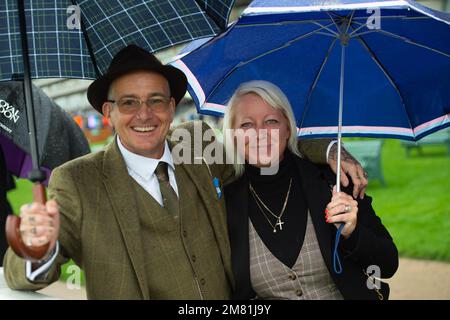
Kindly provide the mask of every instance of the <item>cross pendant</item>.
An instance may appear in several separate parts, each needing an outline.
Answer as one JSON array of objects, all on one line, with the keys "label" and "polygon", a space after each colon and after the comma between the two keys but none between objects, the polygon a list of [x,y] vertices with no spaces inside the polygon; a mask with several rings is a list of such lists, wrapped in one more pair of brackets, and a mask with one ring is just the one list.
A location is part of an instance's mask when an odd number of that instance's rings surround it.
[{"label": "cross pendant", "polygon": [[276,224],[277,227],[278,225],[280,232],[282,230],[282,226],[284,223],[284,221],[283,223],[279,217],[278,220]]}]

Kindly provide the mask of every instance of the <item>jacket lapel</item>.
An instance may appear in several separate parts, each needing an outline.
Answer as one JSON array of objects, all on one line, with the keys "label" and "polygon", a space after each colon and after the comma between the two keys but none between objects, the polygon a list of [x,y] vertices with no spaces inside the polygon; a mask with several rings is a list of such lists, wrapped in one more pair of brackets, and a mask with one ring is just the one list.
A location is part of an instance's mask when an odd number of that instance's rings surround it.
[{"label": "jacket lapel", "polygon": [[322,255],[329,271],[332,272],[332,247],[333,241],[332,237],[334,226],[330,225],[325,222],[325,214],[324,210],[331,199],[331,194],[326,181],[321,177],[320,172],[317,167],[297,157],[294,157],[299,172],[304,194],[306,195],[306,199],[317,237],[317,238]]},{"label": "jacket lapel", "polygon": [[103,165],[103,170],[104,178],[103,182],[105,187],[116,218],[120,228],[130,260],[135,271],[140,288],[144,299],[149,299],[149,293],[144,265],[144,258],[142,254],[142,246],[140,234],[140,226],[138,214],[136,211],[137,203],[135,192],[133,192],[133,186],[130,182],[130,178],[123,158],[118,148],[115,138],[107,147],[104,154]]},{"label": "jacket lapel", "polygon": [[[227,275],[231,283],[233,278],[230,260],[230,250],[226,222],[226,213],[223,201],[218,198],[213,182],[213,172],[211,169],[211,173],[204,161],[200,164],[187,164],[177,157],[177,152],[172,153],[174,163],[179,163],[179,165],[186,172],[190,179],[190,181],[196,188],[204,204],[210,222],[213,228],[214,232]],[[184,142],[180,142],[169,140],[169,146],[171,150],[178,144]],[[193,148],[186,144],[186,149]],[[193,163],[193,154],[191,160]]]}]

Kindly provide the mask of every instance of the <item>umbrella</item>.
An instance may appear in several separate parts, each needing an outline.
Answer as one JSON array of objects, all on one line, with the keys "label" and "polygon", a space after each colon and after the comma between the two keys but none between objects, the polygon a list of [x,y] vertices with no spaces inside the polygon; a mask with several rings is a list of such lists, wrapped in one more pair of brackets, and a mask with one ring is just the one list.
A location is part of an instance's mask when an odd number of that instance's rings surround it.
[{"label": "umbrella", "polygon": [[[338,135],[338,168],[340,164],[341,135],[398,138],[408,140],[418,140],[426,135],[450,125],[450,14],[432,10],[409,0],[390,1],[344,0],[333,1],[255,0],[244,12],[240,19],[224,32],[171,63],[185,72],[189,81],[189,91],[199,111],[206,114],[221,115],[230,96],[242,82],[259,79],[275,83],[286,93],[293,107],[300,137],[328,137]],[[339,192],[340,173],[337,169],[337,188]]]},{"label": "umbrella", "polygon": [[[34,116],[37,120],[36,125],[37,150],[39,155],[38,166],[44,166],[44,172],[38,172],[45,177],[40,181],[47,184],[50,170],[76,157],[89,153],[89,145],[82,131],[71,117],[54,102],[39,88],[33,87]],[[22,82],[0,82],[0,148],[3,153],[5,167],[18,177],[28,177],[33,168],[30,154],[31,146],[28,135],[29,131],[26,115],[26,109]],[[32,257],[38,259],[46,253],[46,246],[35,253],[25,248],[19,240],[18,231],[20,224],[20,219],[10,214],[6,222],[6,233],[9,244],[23,257]],[[42,186],[39,182],[33,189],[35,201],[45,202],[45,193]]]},{"label": "umbrella", "polygon": [[[90,152],[88,142],[82,131],[69,115],[52,100],[38,87],[33,86],[34,112],[37,124],[36,128],[38,145],[39,165],[45,167],[47,174],[52,169],[70,160]],[[32,166],[30,152],[31,148],[29,138],[22,82],[12,81],[8,82],[0,82],[0,146],[3,150],[7,169],[17,177],[27,178]]]},{"label": "umbrella", "polygon": [[[122,48],[130,44],[135,44],[153,52],[183,42],[215,34],[226,26],[227,20],[233,4],[235,0],[225,0],[213,2],[206,0],[156,0],[152,1],[140,0],[92,0],[88,1],[74,0],[61,0],[49,1],[45,0],[15,1],[0,2],[0,81],[23,79],[31,149],[32,169],[29,174],[29,179],[34,182],[45,181],[45,174],[39,169],[37,142],[32,99],[31,78],[60,77],[93,79],[102,74],[107,68],[113,56]],[[30,257],[42,257],[45,247],[37,254],[28,254],[26,248],[17,241],[19,220],[11,223],[16,234],[9,238],[18,245],[12,246],[19,255]],[[43,187],[36,185],[36,195],[41,202],[45,199]]]},{"label": "umbrella", "polygon": [[[30,74],[32,78],[41,78],[56,77],[94,79],[105,72],[113,56],[122,48],[129,44],[134,44],[153,52],[195,39],[214,35],[226,27],[234,0],[211,1],[203,0],[93,0],[87,1],[57,0],[53,1],[37,0],[21,1],[12,0],[0,2],[0,81],[23,78],[22,44],[23,34],[20,29],[19,14],[24,11],[30,61]],[[21,2],[25,7],[20,8]]]},{"label": "umbrella", "polygon": [[0,81],[5,81],[23,79],[25,87],[25,99],[28,110],[28,120],[30,129],[31,155],[34,167],[30,179],[34,181],[43,181],[44,175],[38,171],[36,141],[32,108],[31,78],[59,77],[93,79],[105,72],[113,56],[126,45],[134,43],[152,52],[191,40],[213,35],[225,28],[234,0],[212,2],[205,0],[188,0],[154,1],[136,0],[132,1],[114,0],[94,0],[90,1],[62,0],[51,1],[39,0],[26,1],[19,0],[0,2],[0,13]]},{"label": "umbrella", "polygon": [[[409,140],[418,140],[428,134],[450,125],[450,14],[431,10],[410,0],[369,2],[360,0],[329,1],[330,5],[324,5],[325,1],[279,1],[256,0],[246,9],[240,19],[227,30],[184,56],[171,63],[185,72],[189,81],[189,91],[200,113],[215,115],[222,115],[230,96],[242,82],[258,79],[274,82],[286,93],[293,107],[300,137],[332,137],[338,134],[338,110],[342,111],[343,122],[341,132],[346,136],[388,137]],[[373,13],[366,8],[371,8],[378,15],[380,28],[371,29],[370,19]]]}]

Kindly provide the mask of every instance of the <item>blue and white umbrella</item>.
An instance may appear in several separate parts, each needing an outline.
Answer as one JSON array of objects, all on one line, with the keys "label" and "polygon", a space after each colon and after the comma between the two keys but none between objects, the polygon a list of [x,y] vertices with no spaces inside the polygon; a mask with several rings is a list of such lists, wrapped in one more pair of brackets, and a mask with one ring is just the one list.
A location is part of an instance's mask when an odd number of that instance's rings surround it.
[{"label": "blue and white umbrella", "polygon": [[335,137],[338,132],[338,110],[343,111],[342,135],[349,136],[391,137],[409,140],[417,140],[430,133],[450,125],[450,14],[432,10],[410,0],[388,1],[347,0],[329,1],[298,1],[255,0],[244,12],[240,19],[224,32],[178,59],[172,64],[185,72],[189,80],[189,91],[200,113],[216,115],[222,115],[230,96],[240,84],[246,81],[260,79],[275,83],[286,93],[292,105],[297,119],[298,133],[300,137]]},{"label": "blue and white umbrella", "polygon": [[[340,168],[341,135],[352,136],[390,137],[416,141],[429,133],[450,125],[450,14],[434,11],[409,0],[388,1],[346,0],[327,1],[273,0],[255,0],[244,12],[240,19],[223,33],[176,60],[172,64],[184,71],[189,81],[189,91],[201,113],[219,115],[225,111],[227,101],[241,83],[252,80],[265,80],[275,83],[287,94],[296,115],[299,137],[338,137],[337,167]],[[342,223],[336,235],[333,259],[335,273],[342,272],[337,250]],[[337,170],[336,188],[340,192],[340,170]]]}]

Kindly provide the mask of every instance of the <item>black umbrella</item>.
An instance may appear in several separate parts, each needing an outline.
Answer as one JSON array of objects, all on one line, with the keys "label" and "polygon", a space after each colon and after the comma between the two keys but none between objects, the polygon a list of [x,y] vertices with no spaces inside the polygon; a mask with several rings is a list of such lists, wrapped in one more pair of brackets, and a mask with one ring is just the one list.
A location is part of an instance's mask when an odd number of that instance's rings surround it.
[{"label": "black umbrella", "polygon": [[[25,7],[24,0],[17,0],[17,6],[14,1],[0,3],[0,34],[4,35],[0,39],[0,80],[13,80],[14,77],[23,79],[29,132],[32,163],[29,179],[36,183],[36,196],[41,201],[45,201],[45,191],[39,183],[45,180],[45,175],[40,168],[34,117],[31,78],[55,77],[95,78],[104,72],[112,58],[120,49],[130,44],[136,44],[153,52],[177,44],[215,34],[225,28],[234,0],[209,1],[205,0],[150,0],[93,0],[89,1],[67,0],[60,0],[52,2],[46,1],[28,1]],[[15,233],[11,240],[17,238],[20,221],[14,221]],[[15,252],[24,255],[27,248],[16,240],[21,249]],[[26,257],[43,257],[29,251]],[[33,38],[28,40],[28,32]],[[32,62],[33,69],[30,65],[30,58]],[[29,50],[31,46],[31,56]]]},{"label": "black umbrella", "polygon": [[[83,133],[74,120],[39,88],[32,86],[33,110],[33,115],[36,120],[35,137],[37,141],[36,151],[39,156],[36,164],[44,170],[36,171],[32,174],[43,175],[41,177],[34,175],[33,179],[39,178],[40,183],[45,181],[50,170],[70,160],[90,152],[88,142]],[[31,153],[32,147],[29,137],[29,128],[26,116],[27,114],[24,91],[22,82],[11,81],[0,83],[0,147],[3,153],[4,165],[8,171],[19,177],[28,177],[33,170]],[[38,183],[35,187],[34,193],[38,192],[37,197],[44,200],[45,196],[42,185]],[[8,222],[12,229],[17,229],[20,221],[10,215]],[[11,246],[14,247],[14,241],[8,237]],[[29,256],[29,253],[23,253],[24,256]],[[15,245],[21,247],[20,243]],[[18,250],[24,251],[24,248]]]},{"label": "black umbrella", "polygon": [[[48,171],[72,159],[90,152],[88,142],[83,133],[73,119],[38,87],[33,86],[33,93],[34,115],[36,122],[37,151],[39,156],[38,165],[44,167],[44,171]],[[28,125],[26,117],[26,109],[22,82],[0,82],[0,145],[4,152],[6,166],[10,172],[19,177],[27,178],[29,173],[32,169],[31,148]]]}]

